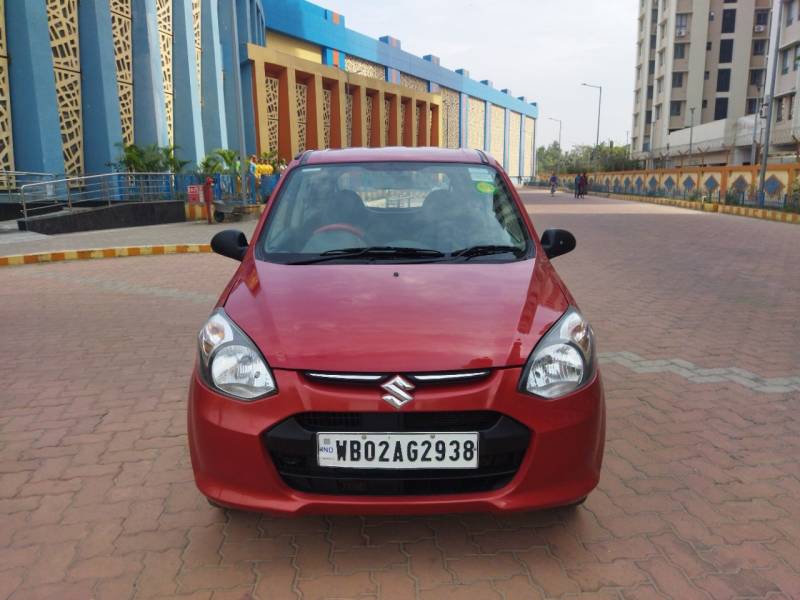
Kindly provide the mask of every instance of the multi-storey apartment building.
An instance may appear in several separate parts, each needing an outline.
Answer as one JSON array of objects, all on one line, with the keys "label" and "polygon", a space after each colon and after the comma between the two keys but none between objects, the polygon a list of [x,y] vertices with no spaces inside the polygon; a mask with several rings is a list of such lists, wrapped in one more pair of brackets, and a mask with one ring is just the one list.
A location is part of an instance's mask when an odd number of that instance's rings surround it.
[{"label": "multi-storey apartment building", "polygon": [[[767,59],[769,51],[771,0],[640,0],[632,142],[632,155],[656,165],[684,163],[737,164],[750,162],[754,134],[761,136],[764,120],[758,118],[767,81]],[[797,59],[800,55],[800,0],[792,0],[784,4],[782,21],[778,76],[775,93],[773,152],[789,151],[794,127],[800,131],[800,122],[795,122],[795,93],[799,76]]]}]

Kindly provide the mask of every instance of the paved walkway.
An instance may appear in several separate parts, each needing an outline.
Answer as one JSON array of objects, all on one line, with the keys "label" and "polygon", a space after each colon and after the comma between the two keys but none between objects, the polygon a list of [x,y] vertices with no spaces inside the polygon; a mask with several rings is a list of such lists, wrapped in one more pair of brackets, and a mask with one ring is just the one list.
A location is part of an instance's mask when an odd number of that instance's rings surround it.
[{"label": "paved walkway", "polygon": [[[195,334],[237,263],[211,254],[36,265],[2,271],[0,298],[4,318],[0,365],[0,598],[217,598],[387,598],[455,599],[608,598],[618,599],[800,598],[800,392],[796,388],[799,367],[800,227],[618,201],[525,194],[538,228],[565,227],[577,234],[578,250],[554,262],[597,330],[608,399],[608,445],[601,485],[581,508],[514,515],[453,515],[411,518],[371,517],[282,519],[210,508],[194,488],[185,439],[186,384],[195,356]],[[186,230],[208,232],[205,226],[189,225]]]},{"label": "paved walkway", "polygon": [[152,226],[113,229],[48,236],[29,232],[11,231],[0,228],[0,256],[29,253],[125,246],[168,244],[185,244],[208,243],[215,232],[232,228],[243,230],[249,237],[257,222],[254,218],[241,221],[217,223],[209,225],[205,222],[194,221]]}]

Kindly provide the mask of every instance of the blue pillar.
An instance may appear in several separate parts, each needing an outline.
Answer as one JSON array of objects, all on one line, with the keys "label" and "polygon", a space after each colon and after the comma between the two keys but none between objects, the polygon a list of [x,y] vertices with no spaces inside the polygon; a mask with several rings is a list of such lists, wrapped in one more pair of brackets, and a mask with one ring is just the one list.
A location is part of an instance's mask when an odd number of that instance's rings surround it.
[{"label": "blue pillar", "polygon": [[132,0],[132,51],[134,90],[134,138],[138,146],[156,144],[160,146],[167,146],[169,138],[167,129],[163,82],[160,59],[160,51],[155,0]]},{"label": "blue pillar", "polygon": [[203,103],[202,110],[202,117],[205,147],[205,155],[218,148],[228,148],[228,138],[226,118],[226,108],[223,88],[222,55],[217,0],[202,0],[201,14],[202,56],[201,66],[202,72],[201,82]]},{"label": "blue pillar", "polygon": [[255,111],[253,89],[253,65],[247,56],[247,43],[254,43],[254,10],[249,0],[237,0],[237,19],[239,47],[238,62],[240,70],[240,76],[242,91],[242,112],[244,124],[245,149],[247,156],[256,152],[255,125]]},{"label": "blue pillar", "polygon": [[64,165],[60,125],[45,0],[26,0],[6,2],[5,15],[12,114],[12,128],[14,143],[15,169],[22,171],[44,172],[60,174],[64,173]]},{"label": "blue pillar", "polygon": [[83,0],[79,4],[80,49],[83,123],[83,134],[86,174],[96,174],[110,171],[109,163],[115,163],[121,153],[122,133],[116,69],[109,5],[108,0]]},{"label": "blue pillar", "polygon": [[173,71],[174,125],[174,142],[177,147],[176,156],[183,160],[189,160],[188,169],[192,168],[201,161],[205,153],[199,92],[197,78],[193,20],[191,0],[173,0]]}]

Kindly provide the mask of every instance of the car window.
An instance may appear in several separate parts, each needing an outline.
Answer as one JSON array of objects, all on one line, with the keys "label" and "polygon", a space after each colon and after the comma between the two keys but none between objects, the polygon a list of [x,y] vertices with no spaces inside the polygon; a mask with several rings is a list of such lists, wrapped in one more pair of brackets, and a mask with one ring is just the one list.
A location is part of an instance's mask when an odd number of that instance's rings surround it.
[{"label": "car window", "polygon": [[499,173],[493,167],[472,164],[395,162],[318,165],[302,167],[292,171],[280,192],[259,242],[259,258],[279,262],[293,262],[301,258],[363,248],[400,248],[436,251],[446,256],[474,247],[507,247],[515,251],[488,253],[482,260],[517,260],[527,255],[532,246],[524,222]]}]

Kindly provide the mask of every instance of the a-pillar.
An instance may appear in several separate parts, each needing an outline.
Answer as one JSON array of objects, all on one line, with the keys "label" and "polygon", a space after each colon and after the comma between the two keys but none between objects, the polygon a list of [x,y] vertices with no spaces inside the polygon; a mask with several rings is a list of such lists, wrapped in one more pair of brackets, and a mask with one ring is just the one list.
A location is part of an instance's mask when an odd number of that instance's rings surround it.
[{"label": "a-pillar", "polygon": [[168,143],[168,136],[159,40],[157,25],[155,0],[132,0],[132,53],[134,89],[134,138],[137,144],[141,146],[153,144],[165,147]]},{"label": "a-pillar", "polygon": [[62,174],[64,170],[60,124],[53,71],[52,51],[49,42],[49,30],[45,0],[7,1],[5,8],[5,15],[10,85],[10,97],[12,109],[12,130],[14,142],[14,161],[16,170]]},{"label": "a-pillar", "polygon": [[201,28],[202,50],[201,66],[202,106],[202,117],[205,148],[205,152],[209,153],[218,148],[229,148],[226,116],[226,107],[223,86],[222,51],[219,43],[220,37],[220,31],[218,9],[218,0],[202,0],[201,13]]},{"label": "a-pillar", "polygon": [[205,147],[197,76],[193,21],[191,0],[173,0],[173,54],[172,58],[173,70],[174,102],[174,142],[181,159],[190,161],[187,166],[191,169],[201,161],[205,154]]}]

